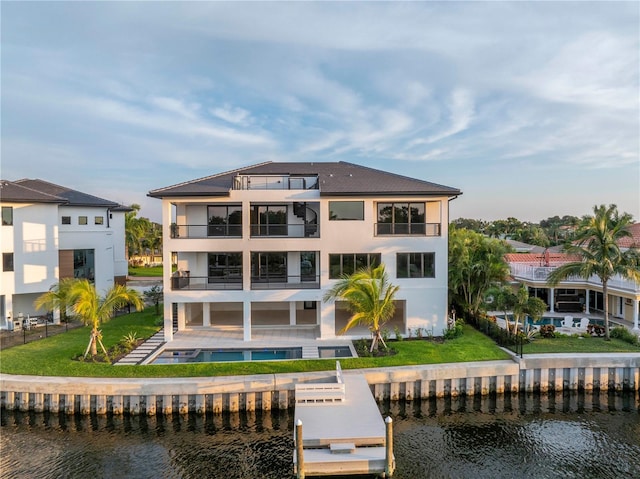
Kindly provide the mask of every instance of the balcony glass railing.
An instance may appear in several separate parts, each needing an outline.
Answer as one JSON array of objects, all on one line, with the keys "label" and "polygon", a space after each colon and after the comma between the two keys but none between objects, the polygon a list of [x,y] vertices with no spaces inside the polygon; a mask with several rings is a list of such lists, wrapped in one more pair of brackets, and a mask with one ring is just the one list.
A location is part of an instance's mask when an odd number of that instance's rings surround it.
[{"label": "balcony glass railing", "polygon": [[173,275],[171,279],[171,290],[191,290],[195,291],[210,290],[242,290],[243,286],[242,281],[242,276],[236,277],[220,277],[198,276],[192,276],[184,272],[180,272]]},{"label": "balcony glass railing", "polygon": [[303,275],[299,276],[278,276],[262,277],[252,276],[251,281],[251,289],[257,290],[258,289],[316,289],[320,288],[320,280],[319,275]]},{"label": "balcony glass railing", "polygon": [[242,225],[232,224],[234,225],[174,225],[171,226],[171,238],[183,238],[192,239],[229,237],[233,237],[237,238],[242,236]]},{"label": "balcony glass railing", "polygon": [[278,237],[301,238],[309,237],[310,238],[319,238],[319,226],[316,224],[270,224],[266,225],[262,224],[251,224],[251,237]]},{"label": "balcony glass railing", "polygon": [[441,236],[441,227],[440,223],[375,223],[375,236],[405,235],[430,236]]}]

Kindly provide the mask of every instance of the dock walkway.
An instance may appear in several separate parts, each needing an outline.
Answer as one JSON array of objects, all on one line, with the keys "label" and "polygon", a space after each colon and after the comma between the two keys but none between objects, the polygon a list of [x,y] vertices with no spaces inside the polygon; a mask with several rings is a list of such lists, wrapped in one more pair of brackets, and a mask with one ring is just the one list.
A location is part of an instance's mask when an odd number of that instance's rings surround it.
[{"label": "dock walkway", "polygon": [[[343,375],[338,361],[336,369],[336,381],[331,383],[297,384],[295,388],[296,397],[294,423],[301,426],[302,434],[302,445],[297,442],[297,432],[293,435],[297,445],[294,454],[294,470],[299,478],[307,476],[325,476],[359,474],[392,475],[394,466],[393,456],[391,451],[391,464],[387,464],[387,429],[365,377],[358,373]],[[303,465],[302,474],[298,464],[298,452],[302,446]]]}]

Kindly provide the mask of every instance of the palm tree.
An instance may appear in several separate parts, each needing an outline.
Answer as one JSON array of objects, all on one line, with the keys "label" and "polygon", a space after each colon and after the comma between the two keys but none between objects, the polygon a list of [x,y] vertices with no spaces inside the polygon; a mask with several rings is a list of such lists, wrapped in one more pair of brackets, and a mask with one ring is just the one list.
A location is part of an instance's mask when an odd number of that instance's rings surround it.
[{"label": "palm tree", "polygon": [[542,317],[547,307],[546,303],[539,298],[530,296],[527,287],[523,284],[522,284],[515,296],[515,300],[512,306],[515,321],[514,334],[517,333],[520,320],[521,320],[524,327],[526,317],[529,316],[535,321]]},{"label": "palm tree", "polygon": [[572,244],[568,244],[564,249],[567,253],[579,256],[582,260],[565,264],[552,271],[548,279],[549,285],[554,286],[563,280],[571,276],[576,276],[587,279],[595,274],[602,282],[605,325],[605,339],[609,341],[609,320],[608,283],[616,274],[640,283],[640,253],[634,249],[622,251],[618,242],[623,238],[632,236],[628,228],[632,223],[632,215],[625,213],[620,215],[615,204],[608,205],[594,206],[594,216],[585,216],[579,225]]},{"label": "palm tree", "polygon": [[68,294],[70,286],[75,280],[72,278],[65,278],[67,279],[62,279],[51,287],[49,291],[39,296],[34,302],[34,306],[37,310],[43,308],[49,311],[60,310],[60,320],[66,322],[67,307],[71,305],[68,300]]},{"label": "palm tree", "polygon": [[100,324],[110,320],[115,310],[129,304],[133,304],[136,309],[141,309],[145,306],[138,292],[121,285],[117,285],[107,291],[104,297],[99,296],[93,284],[83,279],[73,281],[68,291],[68,300],[74,311],[81,321],[92,328],[89,343],[84,355],[85,358],[90,351],[92,356],[97,356],[97,345],[100,344],[102,350],[107,354],[101,339]]},{"label": "palm tree", "polygon": [[350,275],[342,277],[324,296],[324,301],[339,299],[346,301],[348,310],[353,314],[340,333],[341,334],[358,324],[364,324],[368,326],[372,334],[373,338],[370,351],[377,350],[379,341],[386,347],[382,335],[382,327],[393,317],[395,310],[394,297],[400,286],[390,285],[383,263],[375,267],[362,268]]}]

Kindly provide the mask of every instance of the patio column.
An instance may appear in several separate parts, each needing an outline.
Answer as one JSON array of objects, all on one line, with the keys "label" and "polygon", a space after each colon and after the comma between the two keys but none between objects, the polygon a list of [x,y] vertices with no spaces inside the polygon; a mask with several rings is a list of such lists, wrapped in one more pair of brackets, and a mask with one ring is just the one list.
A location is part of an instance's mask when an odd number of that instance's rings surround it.
[{"label": "patio column", "polygon": [[549,288],[549,299],[550,303],[549,305],[551,314],[555,312],[554,305],[555,307],[554,294],[554,288]]},{"label": "patio column", "polygon": [[202,304],[203,310],[203,326],[206,327],[210,327],[211,325],[210,312],[210,306],[208,302],[206,302]]},{"label": "patio column", "polygon": [[587,289],[585,289],[585,313],[588,314],[590,313],[589,305],[590,301],[589,297],[590,293],[590,291],[587,287]]},{"label": "patio column", "polygon": [[634,298],[633,303],[633,322],[634,326],[633,327],[633,331],[637,333],[638,332],[640,331],[639,325],[640,305],[640,300]]},{"label": "patio column", "polygon": [[184,331],[186,327],[186,307],[185,303],[178,303],[177,307],[178,319],[178,331]]},{"label": "patio column", "polygon": [[247,341],[251,341],[251,302],[244,300],[243,303],[243,340],[249,342]]},{"label": "patio column", "polygon": [[173,340],[173,326],[172,307],[172,303],[168,302],[165,302],[163,307],[164,325],[164,341],[168,342]]},{"label": "patio column", "polygon": [[291,301],[290,300],[289,305],[290,326],[295,326],[296,324],[296,303],[295,301]]}]

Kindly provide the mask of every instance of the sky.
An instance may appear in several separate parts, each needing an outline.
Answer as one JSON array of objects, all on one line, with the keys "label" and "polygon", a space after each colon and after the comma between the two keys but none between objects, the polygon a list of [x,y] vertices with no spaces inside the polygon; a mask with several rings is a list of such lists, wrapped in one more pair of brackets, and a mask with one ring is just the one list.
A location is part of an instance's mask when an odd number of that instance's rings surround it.
[{"label": "sky", "polygon": [[112,2],[1,2],[1,179],[38,178],[121,203],[142,205],[141,215],[160,222],[160,200],[147,197],[148,191],[264,161],[347,161],[460,189],[464,194],[451,202],[450,218],[500,219],[510,217],[536,222],[554,215],[587,215],[598,204],[614,204],[640,221],[640,3],[636,2]]}]

